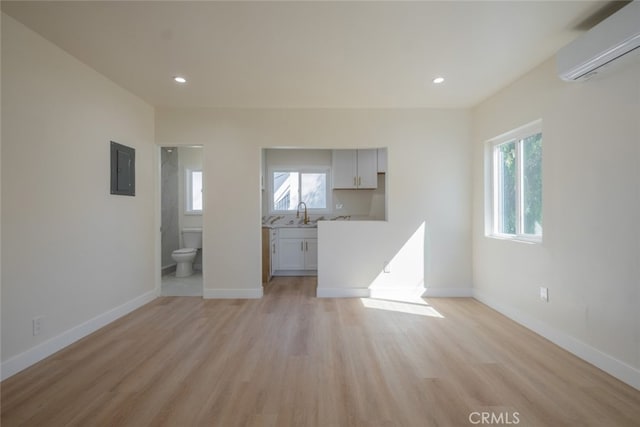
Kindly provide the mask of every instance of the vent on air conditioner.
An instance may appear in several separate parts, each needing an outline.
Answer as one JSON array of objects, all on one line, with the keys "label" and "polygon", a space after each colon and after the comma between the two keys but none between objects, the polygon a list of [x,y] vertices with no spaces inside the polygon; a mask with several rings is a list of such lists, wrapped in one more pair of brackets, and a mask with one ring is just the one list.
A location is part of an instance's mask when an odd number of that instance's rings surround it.
[{"label": "vent on air conditioner", "polygon": [[607,67],[624,59],[637,60],[640,56],[640,0],[635,0],[594,27],[558,52],[556,58],[558,74],[564,81],[577,81],[587,79]]}]

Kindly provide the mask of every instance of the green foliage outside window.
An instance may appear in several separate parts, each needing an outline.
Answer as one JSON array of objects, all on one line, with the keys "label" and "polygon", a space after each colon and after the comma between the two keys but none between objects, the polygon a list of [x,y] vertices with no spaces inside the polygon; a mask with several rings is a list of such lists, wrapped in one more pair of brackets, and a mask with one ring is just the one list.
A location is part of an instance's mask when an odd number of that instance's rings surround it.
[{"label": "green foliage outside window", "polygon": [[523,225],[525,234],[541,235],[542,231],[542,134],[538,133],[527,138],[523,142]]},{"label": "green foliage outside window", "polygon": [[[520,140],[511,141],[496,146],[497,178],[496,194],[498,206],[498,210],[494,215],[498,215],[497,232],[512,235],[519,234],[542,235],[542,133],[537,133]],[[518,186],[520,187],[521,206],[518,210]],[[518,160],[520,150],[521,151],[522,165]],[[518,183],[520,175],[523,179]]]},{"label": "green foliage outside window", "polygon": [[511,142],[500,145],[499,148],[501,170],[500,191],[501,218],[500,232],[506,234],[516,234],[516,142]]}]

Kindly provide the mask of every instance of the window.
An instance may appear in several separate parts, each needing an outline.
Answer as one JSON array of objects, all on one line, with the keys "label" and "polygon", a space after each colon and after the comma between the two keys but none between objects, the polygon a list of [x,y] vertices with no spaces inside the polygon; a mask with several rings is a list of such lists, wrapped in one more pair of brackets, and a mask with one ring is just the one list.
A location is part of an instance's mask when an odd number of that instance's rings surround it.
[{"label": "window", "polygon": [[328,209],[330,202],[329,169],[312,169],[286,170],[282,167],[271,171],[271,187],[272,191],[271,208],[271,212],[285,212],[296,211],[300,202],[304,202],[309,211],[324,211]]},{"label": "window", "polygon": [[187,170],[186,183],[187,181],[186,202],[187,204],[186,213],[191,214],[201,214],[203,209],[203,199],[202,195],[203,185],[203,176],[201,170]]},{"label": "window", "polygon": [[492,200],[490,228],[488,234],[499,237],[541,241],[542,234],[542,142],[541,121],[531,124],[508,133],[489,142],[489,146],[491,151],[492,179],[490,192]]}]

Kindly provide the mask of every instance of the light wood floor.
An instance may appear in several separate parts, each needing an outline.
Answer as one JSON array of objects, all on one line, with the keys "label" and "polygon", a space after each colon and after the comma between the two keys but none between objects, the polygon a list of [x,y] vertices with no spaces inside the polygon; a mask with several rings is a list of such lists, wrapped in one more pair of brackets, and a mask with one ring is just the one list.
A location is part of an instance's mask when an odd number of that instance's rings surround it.
[{"label": "light wood floor", "polygon": [[[471,412],[491,412],[521,426],[640,426],[640,392],[618,381],[472,299],[427,299],[431,307],[374,300],[376,307],[366,307],[360,299],[315,299],[315,278],[278,278],[270,283],[262,300],[205,300],[193,297],[162,297],[2,383],[2,426],[212,426],[469,426]],[[414,315],[393,310],[415,311]],[[471,415],[476,422],[481,415]]]}]

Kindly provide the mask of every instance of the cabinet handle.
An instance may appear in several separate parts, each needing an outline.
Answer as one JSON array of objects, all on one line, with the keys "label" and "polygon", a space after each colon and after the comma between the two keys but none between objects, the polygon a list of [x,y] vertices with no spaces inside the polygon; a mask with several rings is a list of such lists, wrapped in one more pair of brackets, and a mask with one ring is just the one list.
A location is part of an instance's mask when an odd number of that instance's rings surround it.
[{"label": "cabinet handle", "polygon": [[361,186],[361,178],[359,175],[358,180],[358,186]]},{"label": "cabinet handle", "polygon": [[305,250],[308,251],[308,241],[305,241]]},{"label": "cabinet handle", "polygon": [[276,252],[276,250],[275,243],[272,245],[273,249],[273,254],[277,253]]},{"label": "cabinet handle", "polygon": [[301,251],[304,251],[304,245],[303,247],[304,243],[304,242],[301,241]]}]

